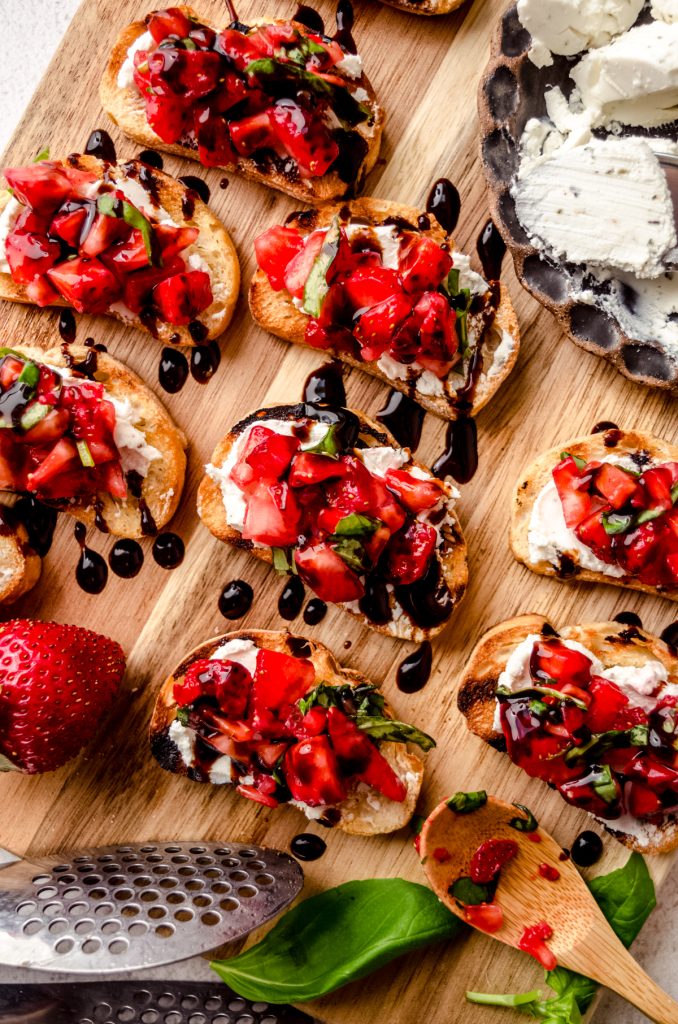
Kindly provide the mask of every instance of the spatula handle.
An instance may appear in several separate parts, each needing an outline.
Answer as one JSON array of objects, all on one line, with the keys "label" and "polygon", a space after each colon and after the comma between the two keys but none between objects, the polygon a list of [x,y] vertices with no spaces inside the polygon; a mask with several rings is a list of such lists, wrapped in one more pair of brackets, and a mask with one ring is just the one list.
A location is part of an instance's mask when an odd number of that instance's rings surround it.
[{"label": "spatula handle", "polygon": [[659,1024],[678,1024],[678,1003],[659,987],[640,966],[629,952],[615,938],[614,947],[610,949],[600,949],[595,959],[590,958],[587,966],[579,966],[575,968],[613,991],[643,1012],[649,1019]]}]

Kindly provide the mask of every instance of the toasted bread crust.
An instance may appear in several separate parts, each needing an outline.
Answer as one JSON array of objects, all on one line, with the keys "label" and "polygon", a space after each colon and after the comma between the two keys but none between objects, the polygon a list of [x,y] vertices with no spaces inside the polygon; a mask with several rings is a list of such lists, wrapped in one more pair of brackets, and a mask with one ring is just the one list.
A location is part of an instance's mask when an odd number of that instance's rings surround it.
[{"label": "toasted bread crust", "polygon": [[[272,557],[269,548],[257,547],[242,538],[240,532],[227,523],[220,487],[206,474],[199,485],[197,500],[198,513],[203,523],[217,539],[237,547],[246,549],[257,558],[271,565]],[[464,595],[468,580],[467,547],[456,515],[451,511],[453,521],[445,538],[445,544],[436,554],[451,596],[453,612]],[[439,626],[423,629],[409,619],[406,626],[404,613],[396,632],[393,624],[381,625],[373,623],[362,613],[340,605],[349,614],[373,630],[387,636],[418,642],[437,636],[448,624],[452,615]],[[237,436],[250,422],[273,415],[277,418],[294,418],[290,412],[295,406],[281,406],[261,409],[235,425],[216,447],[210,461],[216,467],[223,465]],[[382,424],[377,424],[360,411],[351,410],[360,420],[365,436],[398,449],[398,443]],[[410,464],[430,473],[430,469],[413,460]]]},{"label": "toasted bread crust", "polygon": [[[100,516],[113,536],[139,539],[144,535],[141,525],[140,499],[144,501],[159,531],[171,519],[179,504],[185,478],[187,440],[183,433],[173,422],[168,412],[143,381],[127,367],[105,353],[97,353],[96,380],[104,383],[107,393],[119,399],[129,399],[137,417],[135,423],[145,433],[148,443],[160,451],[162,458],[152,460],[141,486],[141,498],[130,495],[123,501],[106,494],[99,495],[98,511],[94,504],[73,502],[64,506],[63,510],[89,527],[94,527]],[[16,349],[32,359],[60,367],[67,367],[66,357],[59,347],[46,351],[22,345]],[[83,360],[90,350],[81,346],[69,346],[68,351],[70,357],[77,362]]]},{"label": "toasted bread crust", "polygon": [[428,16],[443,15],[455,10],[463,4],[466,0],[382,0],[382,2],[396,8],[416,14]]},{"label": "toasted bread crust", "polygon": [[4,522],[4,516],[0,516],[0,604],[11,604],[30,590],[38,581],[41,573],[42,561],[30,546],[27,531],[21,522]]},{"label": "toasted bread crust", "polygon": [[[513,369],[519,353],[520,331],[507,289],[501,284],[500,299],[493,327],[483,333],[483,369],[474,392],[471,413],[475,414],[486,405]],[[255,320],[269,332],[285,340],[309,347],[304,340],[309,317],[295,306],[286,291],[274,291],[262,269],[257,269],[252,279],[249,294],[250,311]],[[344,204],[337,204],[314,212],[308,211],[297,214],[286,223],[307,233],[317,228],[329,225],[335,215],[348,207],[352,216],[380,224],[387,218],[398,218],[416,226],[421,212],[414,208],[385,200],[363,197]],[[459,413],[446,396],[428,396],[414,389],[407,380],[392,379],[381,370],[376,361],[366,362],[342,351],[328,349],[323,351],[349,365],[361,369],[415,400],[428,411],[447,419],[456,419]],[[514,340],[508,356],[498,366],[494,366],[493,355],[503,331]],[[446,242],[454,249],[454,243],[432,217],[431,227],[419,232],[439,244]]]},{"label": "toasted bread crust", "polygon": [[[499,677],[512,650],[531,633],[541,634],[546,624],[546,635],[554,628],[543,615],[527,614],[507,620],[493,627],[482,636],[470,656],[459,682],[457,705],[466,719],[468,728],[483,740],[501,749],[505,748],[503,737],[494,730],[495,692]],[[577,641],[588,649],[605,665],[641,665],[651,659],[665,664],[670,682],[678,684],[678,657],[661,639],[637,627],[613,621],[566,627],[558,631],[561,639]],[[607,823],[599,819],[608,832],[630,849],[646,854],[663,853],[678,847],[678,817],[668,814],[661,825],[650,827],[647,843],[632,834],[615,830],[613,821]]]},{"label": "toasted bread crust", "polygon": [[659,589],[629,577],[613,577],[597,571],[576,567],[575,574],[563,575],[558,567],[547,561],[534,562],[530,559],[528,537],[530,519],[535,500],[545,485],[550,481],[552,468],[560,461],[560,453],[566,451],[587,461],[603,458],[612,454],[620,456],[646,450],[655,461],[678,461],[678,448],[652,435],[636,431],[609,430],[604,432],[577,437],[545,452],[522,472],[515,489],[510,533],[511,548],[517,560],[536,573],[557,578],[567,582],[572,581],[599,582],[662,596],[673,601],[678,600],[678,589]]},{"label": "toasted bread crust", "polygon": [[[368,133],[361,125],[357,129],[368,143],[369,147],[354,184],[346,184],[335,171],[318,178],[293,180],[275,169],[264,173],[251,158],[240,157],[235,164],[224,165],[223,170],[234,172],[243,178],[267,185],[309,204],[318,205],[336,200],[360,188],[364,179],[374,166],[378,157],[385,118],[384,112],[368,79],[363,74],[360,79],[350,80],[348,84],[362,87],[368,94],[367,105],[371,110],[373,121]],[[120,88],[117,83],[118,74],[126,58],[129,47],[147,29],[144,21],[137,21],[125,27],[121,32],[112,50],[100,87],[101,102],[105,111],[124,133],[143,145],[197,161],[197,150],[178,143],[165,144],[152,130],[146,120],[144,104],[135,87]],[[279,19],[260,18],[252,20],[251,25],[290,23]],[[197,17],[196,12],[189,6],[179,6],[189,16]],[[202,23],[218,30],[223,27],[199,18]],[[292,22],[302,31],[305,26]]]},{"label": "toasted bread crust", "polygon": [[[198,646],[187,655],[163,684],[157,698],[150,725],[150,739],[152,751],[162,767],[174,773],[201,781],[180,757],[178,749],[168,734],[169,728],[176,715],[176,705],[173,698],[174,685],[182,680],[190,664],[201,658],[209,658],[219,646],[233,639],[250,639],[259,647],[299,657],[297,644],[302,640],[308,645],[309,653],[304,655],[312,662],[316,672],[316,680],[337,686],[347,684],[356,686],[370,681],[356,670],[342,668],[327,648],[319,642],[293,636],[285,632],[257,630],[244,630],[221,635]],[[336,827],[349,833],[366,835],[391,832],[405,826],[412,816],[421,787],[424,769],[422,761],[408,750],[406,744],[386,741],[378,747],[407,787],[407,797],[401,804],[379,796],[378,809],[373,805],[378,802],[363,789],[354,789],[340,806],[342,816]]]},{"label": "toasted bread crust", "polygon": [[[209,268],[214,289],[218,285],[219,293],[210,306],[195,319],[208,328],[207,341],[222,334],[233,316],[240,289],[240,268],[237,254],[231,238],[221,222],[199,198],[195,199],[193,216],[187,221],[182,208],[182,202],[188,191],[187,187],[163,172],[146,167],[146,175],[152,177],[160,206],[164,208],[177,225],[198,227],[200,233],[195,243],[197,251]],[[164,345],[195,346],[195,342],[187,326],[178,326],[158,321],[153,331],[135,315],[126,315],[112,311],[106,314],[154,335]],[[60,162],[103,178],[105,171],[108,178],[116,181],[127,179],[123,164],[110,165],[92,156],[75,154]],[[23,285],[17,284],[9,273],[0,273],[0,297],[17,303],[33,304]],[[4,188],[0,193],[0,214],[12,197]],[[58,300],[52,305],[61,307],[70,305],[64,300]],[[138,161],[129,161],[127,165],[142,166]]]}]

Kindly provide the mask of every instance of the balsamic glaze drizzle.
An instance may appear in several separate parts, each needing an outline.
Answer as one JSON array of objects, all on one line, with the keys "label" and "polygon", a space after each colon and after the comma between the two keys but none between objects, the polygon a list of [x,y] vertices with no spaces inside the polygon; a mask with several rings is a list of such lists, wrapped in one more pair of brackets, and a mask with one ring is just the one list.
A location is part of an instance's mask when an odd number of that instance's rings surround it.
[{"label": "balsamic glaze drizzle", "polygon": [[293,855],[299,860],[308,862],[316,860],[324,854],[326,850],[326,844],[322,838],[310,833],[302,833],[295,836],[290,843],[290,849]]},{"label": "balsamic glaze drizzle", "polygon": [[109,134],[104,129],[95,129],[90,135],[85,146],[85,154],[94,156],[108,163],[116,163],[117,157],[114,144]]},{"label": "balsamic glaze drizzle", "polygon": [[183,562],[185,551],[184,541],[177,535],[171,532],[165,532],[158,535],[153,543],[152,552],[154,559],[159,566],[167,570],[173,570]]},{"label": "balsamic glaze drizzle", "polygon": [[501,267],[506,250],[506,246],[502,237],[492,219],[488,219],[478,236],[477,243],[477,250],[485,278],[490,282],[498,281],[500,277]]},{"label": "balsamic glaze drizzle", "polygon": [[252,587],[245,581],[238,579],[229,582],[224,588],[219,598],[218,604],[219,610],[224,617],[230,620],[234,620],[243,617],[249,610],[252,604],[254,593]]},{"label": "balsamic glaze drizzle", "polygon": [[402,661],[397,670],[397,686],[402,692],[409,693],[417,692],[425,686],[430,676],[432,664],[432,648],[429,641],[424,641],[418,648]]},{"label": "balsamic glaze drizzle", "polygon": [[326,403],[343,407],[346,403],[346,395],[343,380],[342,364],[334,360],[323,365],[309,375],[305,382],[302,395],[302,402]]},{"label": "balsamic glaze drizzle", "polygon": [[393,435],[401,446],[410,448],[413,453],[419,445],[425,414],[425,410],[405,394],[394,389],[389,394],[386,405],[376,413],[376,417]]},{"label": "balsamic glaze drizzle", "polygon": [[65,344],[71,344],[75,341],[76,335],[76,322],[74,314],[71,309],[63,309],[60,314],[58,327],[60,336],[62,340]]},{"label": "balsamic glaze drizzle", "polygon": [[158,379],[161,386],[167,393],[172,394],[178,393],[183,387],[188,377],[189,371],[188,361],[184,353],[177,349],[166,347],[162,351],[158,371]]},{"label": "balsamic glaze drizzle", "polygon": [[190,368],[191,374],[196,381],[201,384],[206,384],[219,367],[221,359],[221,353],[218,344],[214,341],[207,344],[191,349],[191,361]]},{"label": "balsamic glaze drizzle", "polygon": [[451,235],[457,225],[461,208],[461,198],[457,189],[448,178],[440,178],[434,183],[429,194],[426,207],[427,213],[434,216],[447,235]]},{"label": "balsamic glaze drizzle", "polygon": [[295,619],[299,614],[305,598],[305,589],[303,584],[298,576],[290,576],[286,580],[278,601],[278,610],[281,617],[288,621]]},{"label": "balsamic glaze drizzle", "polygon": [[102,592],[107,582],[108,576],[108,568],[104,559],[100,554],[85,545],[86,529],[83,523],[77,522],[75,528],[74,533],[76,540],[80,546],[81,552],[75,571],[76,580],[81,589],[90,594],[95,595]]},{"label": "balsamic glaze drizzle", "polygon": [[327,612],[327,604],[319,598],[313,598],[308,601],[303,613],[303,619],[306,624],[311,626],[316,625],[323,620]]},{"label": "balsamic glaze drizzle", "polygon": [[109,555],[109,565],[111,569],[117,576],[127,579],[137,576],[143,566],[144,558],[142,549],[136,540],[123,538],[116,541]]}]

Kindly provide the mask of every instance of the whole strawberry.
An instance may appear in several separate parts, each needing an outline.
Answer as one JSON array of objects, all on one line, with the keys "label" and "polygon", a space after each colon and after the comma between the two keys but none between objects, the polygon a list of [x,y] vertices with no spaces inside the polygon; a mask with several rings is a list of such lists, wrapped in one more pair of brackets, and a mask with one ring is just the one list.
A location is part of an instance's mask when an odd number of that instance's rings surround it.
[{"label": "whole strawberry", "polygon": [[109,638],[81,627],[21,619],[16,619],[0,624],[0,771],[13,769],[31,774],[55,770],[76,755],[91,738],[114,699],[125,669],[125,656],[120,646]]}]

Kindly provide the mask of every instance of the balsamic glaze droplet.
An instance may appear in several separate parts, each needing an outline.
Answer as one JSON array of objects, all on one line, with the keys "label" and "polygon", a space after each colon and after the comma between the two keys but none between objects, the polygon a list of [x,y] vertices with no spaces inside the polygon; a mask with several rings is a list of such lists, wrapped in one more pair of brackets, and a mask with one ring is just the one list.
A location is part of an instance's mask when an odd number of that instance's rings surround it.
[{"label": "balsamic glaze droplet", "polygon": [[424,576],[412,584],[395,586],[394,591],[395,598],[416,625],[423,629],[432,628],[446,621],[451,615],[453,608],[452,596],[443,575],[437,557],[432,557]]},{"label": "balsamic glaze droplet", "polygon": [[309,375],[305,382],[302,397],[303,402],[320,403],[326,403],[331,405],[342,406],[346,405],[346,395],[343,380],[342,364],[334,360],[323,365]]},{"label": "balsamic glaze droplet", "polygon": [[302,24],[315,33],[324,34],[324,22],[322,17],[316,10],[309,6],[300,3],[292,19],[292,20]]},{"label": "balsamic glaze droplet", "polygon": [[668,645],[678,651],[678,620],[673,622],[662,631],[659,638]]},{"label": "balsamic glaze droplet", "polygon": [[490,281],[497,281],[500,277],[502,261],[506,251],[506,246],[501,235],[493,221],[489,219],[484,226],[477,239],[477,250],[486,280]]},{"label": "balsamic glaze droplet", "polygon": [[137,159],[141,162],[158,170],[163,170],[164,164],[162,155],[153,149],[145,149],[138,154]]},{"label": "balsamic glaze droplet", "polygon": [[224,190],[228,187],[229,183],[229,180],[225,177],[224,177],[220,179],[219,185],[220,189]]},{"label": "balsamic glaze droplet", "polygon": [[446,436],[446,449],[434,463],[432,469],[433,473],[442,479],[449,474],[459,483],[465,483],[471,480],[478,468],[477,434],[477,427],[474,419],[470,417],[462,417],[449,423]]},{"label": "balsamic glaze droplet", "polygon": [[387,427],[401,446],[408,447],[414,452],[419,445],[425,413],[424,409],[402,392],[393,389],[390,393],[386,405],[376,413],[376,418]]},{"label": "balsamic glaze droplet", "polygon": [[192,339],[197,344],[203,344],[208,337],[209,331],[206,325],[197,319],[193,319],[188,325],[188,329]]},{"label": "balsamic glaze droplet", "polygon": [[157,526],[152,513],[145,499],[142,497],[138,499],[139,506],[141,531],[144,536],[151,536],[157,534]]},{"label": "balsamic glaze droplet", "polygon": [[75,341],[76,335],[76,322],[74,314],[71,309],[64,309],[60,315],[58,328],[60,336],[65,344],[71,344]]},{"label": "balsamic glaze droplet", "polygon": [[379,575],[368,575],[364,582],[365,593],[359,600],[359,610],[372,622],[379,625],[384,625],[390,622],[392,617],[389,602],[389,594],[385,582]]},{"label": "balsamic glaze droplet", "polygon": [[310,658],[312,651],[312,647],[309,641],[303,637],[289,635],[287,638],[287,645],[290,652],[294,657],[301,658]]},{"label": "balsamic glaze droplet", "polygon": [[109,555],[109,565],[111,569],[117,576],[127,579],[137,576],[143,566],[144,558],[142,549],[138,542],[132,539],[121,539],[116,541]]},{"label": "balsamic glaze droplet", "polygon": [[318,598],[311,598],[304,609],[303,617],[304,621],[307,625],[316,625],[323,620],[327,612],[327,604]]},{"label": "balsamic glaze droplet", "polygon": [[174,394],[179,392],[183,387],[188,377],[189,371],[189,366],[187,358],[181,351],[165,347],[162,351],[159,365],[158,378],[160,385],[167,393]]},{"label": "balsamic glaze droplet", "polygon": [[252,587],[245,581],[237,579],[229,582],[222,591],[218,603],[219,610],[224,617],[231,620],[243,617],[250,610],[254,595]]},{"label": "balsamic glaze droplet", "polygon": [[310,833],[302,833],[295,836],[290,843],[290,849],[293,855],[299,860],[308,862],[316,860],[322,856],[326,850],[326,844],[322,838]]},{"label": "balsamic glaze droplet", "polygon": [[85,153],[96,157],[108,163],[115,163],[117,159],[115,147],[110,135],[104,129],[96,129],[90,134],[85,147]]},{"label": "balsamic glaze droplet", "polygon": [[571,857],[575,864],[582,867],[588,867],[594,865],[600,858],[603,851],[603,843],[599,835],[589,830],[585,830],[576,837],[571,849]]},{"label": "balsamic glaze droplet", "polygon": [[426,207],[427,213],[434,216],[447,235],[451,235],[457,225],[461,207],[461,199],[457,188],[446,178],[440,178],[434,184],[429,194]]},{"label": "balsamic glaze droplet", "polygon": [[207,383],[214,374],[218,368],[221,360],[221,353],[218,344],[213,341],[208,344],[191,349],[191,363],[190,367],[192,376],[198,383],[203,384]]},{"label": "balsamic glaze droplet", "polygon": [[85,542],[86,530],[84,524],[77,522],[74,533],[81,549],[81,553],[76,568],[75,576],[78,584],[82,590],[89,594],[95,595],[102,592],[108,579],[108,568],[105,561],[101,555],[86,546]]},{"label": "balsamic glaze droplet", "polygon": [[432,648],[429,641],[424,641],[416,650],[402,661],[397,670],[397,686],[403,693],[415,693],[422,689],[426,684],[430,676],[432,664]]},{"label": "balsamic glaze droplet", "polygon": [[634,626],[638,628],[642,628],[642,621],[639,615],[632,611],[623,611],[614,616],[613,621],[626,625]]},{"label": "balsamic glaze droplet", "polygon": [[601,420],[596,423],[592,428],[591,433],[594,434],[608,431],[609,430],[620,430],[617,424],[611,421]]},{"label": "balsamic glaze droplet", "polygon": [[304,586],[301,580],[298,576],[290,576],[286,581],[278,601],[278,610],[281,617],[287,621],[291,621],[299,615],[305,596],[305,591]]},{"label": "balsamic glaze droplet", "polygon": [[338,0],[336,15],[336,20],[337,30],[333,38],[349,53],[357,54],[357,47],[351,32],[354,24],[354,12],[351,0]]},{"label": "balsamic glaze droplet", "polygon": [[208,185],[203,179],[193,175],[184,175],[177,179],[189,189],[195,192],[204,203],[208,203],[210,198],[210,189]]},{"label": "balsamic glaze droplet", "polygon": [[27,532],[29,545],[37,554],[43,557],[48,553],[51,547],[58,514],[56,510],[44,505],[37,499],[31,496],[25,496],[20,498],[14,507],[15,513],[24,525]]},{"label": "balsamic glaze droplet", "polygon": [[165,532],[158,535],[153,543],[152,552],[154,559],[159,566],[167,570],[171,570],[177,567],[182,563],[185,552],[184,542],[179,536],[171,532]]}]

